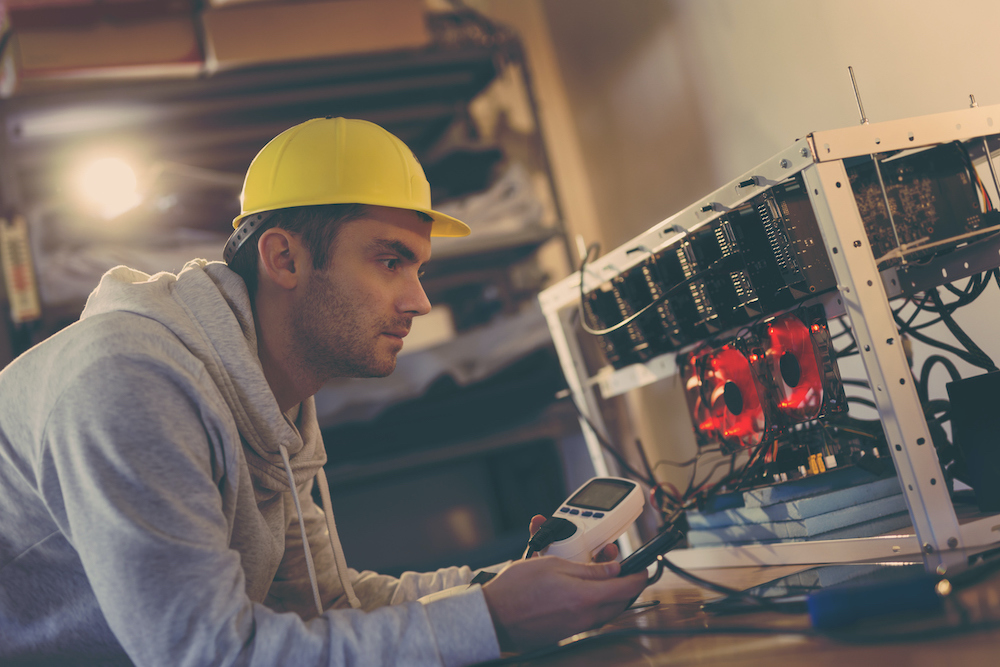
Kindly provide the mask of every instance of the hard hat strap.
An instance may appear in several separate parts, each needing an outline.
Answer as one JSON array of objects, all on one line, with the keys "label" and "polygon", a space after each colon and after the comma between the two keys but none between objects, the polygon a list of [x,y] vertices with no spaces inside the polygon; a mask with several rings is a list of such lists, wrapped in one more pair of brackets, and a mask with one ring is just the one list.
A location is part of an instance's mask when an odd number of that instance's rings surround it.
[{"label": "hard hat strap", "polygon": [[270,219],[275,211],[267,211],[248,216],[242,220],[240,224],[229,238],[226,244],[223,255],[224,260],[227,264],[231,264],[233,259],[240,248],[255,232],[263,226],[266,221]]}]

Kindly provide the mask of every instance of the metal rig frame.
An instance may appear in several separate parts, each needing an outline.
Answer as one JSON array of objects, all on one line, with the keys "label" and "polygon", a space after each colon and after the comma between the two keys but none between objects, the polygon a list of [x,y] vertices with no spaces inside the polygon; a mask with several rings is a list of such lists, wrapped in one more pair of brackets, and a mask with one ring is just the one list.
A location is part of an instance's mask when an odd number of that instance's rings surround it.
[{"label": "metal rig frame", "polygon": [[[677,239],[684,231],[704,225],[801,171],[837,281],[837,290],[815,299],[825,306],[828,318],[847,314],[872,390],[916,534],[816,541],[671,550],[671,561],[686,568],[835,563],[920,554],[929,570],[965,563],[967,551],[998,541],[1000,514],[960,524],[950,498],[889,305],[889,298],[902,293],[900,283],[911,280],[905,266],[878,271],[843,161],[846,157],[873,156],[877,153],[921,148],[958,140],[982,139],[982,158],[987,161],[1000,199],[1000,189],[991,155],[1000,143],[1000,106],[978,107],[886,122],[812,133],[753,169],[605,255],[538,295],[572,396],[583,414],[607,435],[595,391],[608,398],[676,374],[675,351],[614,371],[609,365],[590,377],[572,322],[583,291],[593,290]],[[989,250],[943,259],[940,267],[920,268],[956,280],[1000,265],[1000,257],[995,242]],[[596,474],[608,474],[609,466],[596,435],[583,418],[581,425]]]}]

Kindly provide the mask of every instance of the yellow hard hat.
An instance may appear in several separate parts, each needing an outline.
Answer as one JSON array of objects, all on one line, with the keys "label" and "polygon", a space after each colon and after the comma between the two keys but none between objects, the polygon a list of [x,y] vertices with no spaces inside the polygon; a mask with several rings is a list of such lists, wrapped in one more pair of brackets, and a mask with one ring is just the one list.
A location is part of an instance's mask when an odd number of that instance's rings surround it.
[{"label": "yellow hard hat", "polygon": [[432,219],[431,236],[458,237],[468,235],[471,229],[464,223],[431,208],[430,187],[420,164],[410,149],[398,138],[378,125],[364,120],[328,117],[308,120],[284,131],[265,145],[253,160],[247,172],[241,196],[241,212],[233,221],[234,228],[239,228],[243,220],[255,214],[291,207],[334,204],[363,204],[384,206],[420,211]]}]

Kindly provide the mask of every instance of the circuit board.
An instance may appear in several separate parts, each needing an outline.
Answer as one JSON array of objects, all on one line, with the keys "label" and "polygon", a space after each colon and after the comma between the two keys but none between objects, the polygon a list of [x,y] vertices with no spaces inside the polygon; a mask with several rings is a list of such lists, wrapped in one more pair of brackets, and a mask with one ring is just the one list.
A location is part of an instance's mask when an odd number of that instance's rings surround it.
[{"label": "circuit board", "polygon": [[906,261],[918,260],[958,244],[970,234],[996,223],[981,211],[974,169],[964,147],[958,143],[949,143],[915,153],[905,153],[881,158],[878,166],[869,156],[844,162],[877,265],[884,268]]}]

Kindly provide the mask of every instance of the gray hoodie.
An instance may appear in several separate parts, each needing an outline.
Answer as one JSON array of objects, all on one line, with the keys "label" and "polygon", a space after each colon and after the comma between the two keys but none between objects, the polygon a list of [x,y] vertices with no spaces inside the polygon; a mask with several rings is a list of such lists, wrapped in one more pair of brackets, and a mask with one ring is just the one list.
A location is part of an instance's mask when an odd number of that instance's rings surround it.
[{"label": "gray hoodie", "polygon": [[90,297],[81,320],[25,353],[0,373],[0,660],[39,658],[77,664],[204,665],[462,665],[496,657],[500,651],[480,586],[427,604],[415,600],[427,594],[469,582],[469,568],[450,568],[427,574],[405,573],[400,579],[347,569],[332,518],[311,501],[312,486],[326,459],[312,398],[291,415],[282,414],[265,380],[257,355],[255,331],[247,293],[241,280],[222,263],[195,260],[176,274],[148,275],[122,267],[110,270]]}]

